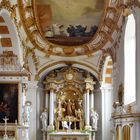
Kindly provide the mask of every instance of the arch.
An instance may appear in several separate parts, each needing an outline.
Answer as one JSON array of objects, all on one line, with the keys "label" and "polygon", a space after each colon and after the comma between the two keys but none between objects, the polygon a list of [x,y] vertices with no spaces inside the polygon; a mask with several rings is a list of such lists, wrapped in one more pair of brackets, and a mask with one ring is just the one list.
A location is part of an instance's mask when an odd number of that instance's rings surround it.
[{"label": "arch", "polygon": [[122,130],[122,140],[130,140],[130,132],[131,130],[129,126],[127,125],[125,125]]},{"label": "arch", "polygon": [[84,63],[75,61],[57,61],[59,62],[55,62],[44,67],[40,70],[36,76],[40,79],[43,79],[46,74],[48,73],[52,70],[62,67],[69,65],[67,64],[72,64],[72,66],[79,68],[80,68],[89,72],[95,76],[98,81],[99,79],[98,80],[99,75],[98,71],[92,67]]},{"label": "arch", "polygon": [[10,13],[5,9],[4,9],[0,11],[0,17],[1,21],[4,21],[0,23],[0,28],[3,28],[4,29],[2,33],[1,31],[0,37],[1,51],[11,51],[16,55],[18,56],[18,59],[21,65],[23,63],[22,50],[20,48],[20,42],[17,29],[15,24],[11,17],[10,18]]},{"label": "arch", "polygon": [[105,59],[102,70],[102,80],[104,84],[112,85],[112,78],[113,66],[113,62],[111,56],[107,55],[105,58]]}]

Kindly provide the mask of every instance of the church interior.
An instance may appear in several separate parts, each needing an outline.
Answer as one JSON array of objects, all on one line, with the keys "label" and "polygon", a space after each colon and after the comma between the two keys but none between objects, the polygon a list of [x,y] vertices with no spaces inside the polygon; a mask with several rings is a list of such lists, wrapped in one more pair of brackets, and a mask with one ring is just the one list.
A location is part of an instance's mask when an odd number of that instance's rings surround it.
[{"label": "church interior", "polygon": [[139,28],[140,24],[140,0],[0,0],[0,140],[139,140],[140,138],[140,54],[140,32]]}]

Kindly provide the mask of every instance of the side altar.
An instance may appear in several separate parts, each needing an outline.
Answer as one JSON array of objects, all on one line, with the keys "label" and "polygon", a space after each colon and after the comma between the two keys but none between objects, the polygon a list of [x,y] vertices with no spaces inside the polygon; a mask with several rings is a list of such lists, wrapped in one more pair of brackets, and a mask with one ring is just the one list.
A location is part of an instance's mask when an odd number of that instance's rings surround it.
[{"label": "side altar", "polygon": [[93,76],[88,73],[87,74],[84,70],[85,75],[82,75],[83,71],[73,67],[69,66],[59,70],[49,73],[44,81],[45,91],[45,102],[44,109],[40,116],[40,118],[42,122],[42,126],[43,140],[94,140],[95,138],[95,134],[97,130],[98,113],[95,111],[94,102],[94,85],[96,82]]}]

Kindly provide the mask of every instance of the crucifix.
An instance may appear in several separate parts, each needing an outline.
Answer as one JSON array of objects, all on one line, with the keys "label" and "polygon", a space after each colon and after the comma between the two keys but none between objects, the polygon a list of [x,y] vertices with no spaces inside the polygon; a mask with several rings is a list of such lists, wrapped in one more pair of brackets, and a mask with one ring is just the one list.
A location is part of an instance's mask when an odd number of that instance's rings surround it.
[{"label": "crucifix", "polygon": [[5,118],[3,119],[5,122],[5,133],[3,137],[4,140],[8,140],[7,129],[7,121],[9,120],[5,115]]}]

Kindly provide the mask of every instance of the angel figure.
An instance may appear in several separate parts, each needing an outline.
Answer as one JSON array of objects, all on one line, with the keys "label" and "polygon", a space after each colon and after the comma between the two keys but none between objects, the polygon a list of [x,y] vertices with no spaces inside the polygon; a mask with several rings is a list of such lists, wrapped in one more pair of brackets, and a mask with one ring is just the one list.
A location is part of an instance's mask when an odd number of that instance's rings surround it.
[{"label": "angel figure", "polygon": [[80,109],[76,110],[75,109],[76,118],[79,118],[77,119],[82,120],[83,116],[83,111]]}]

